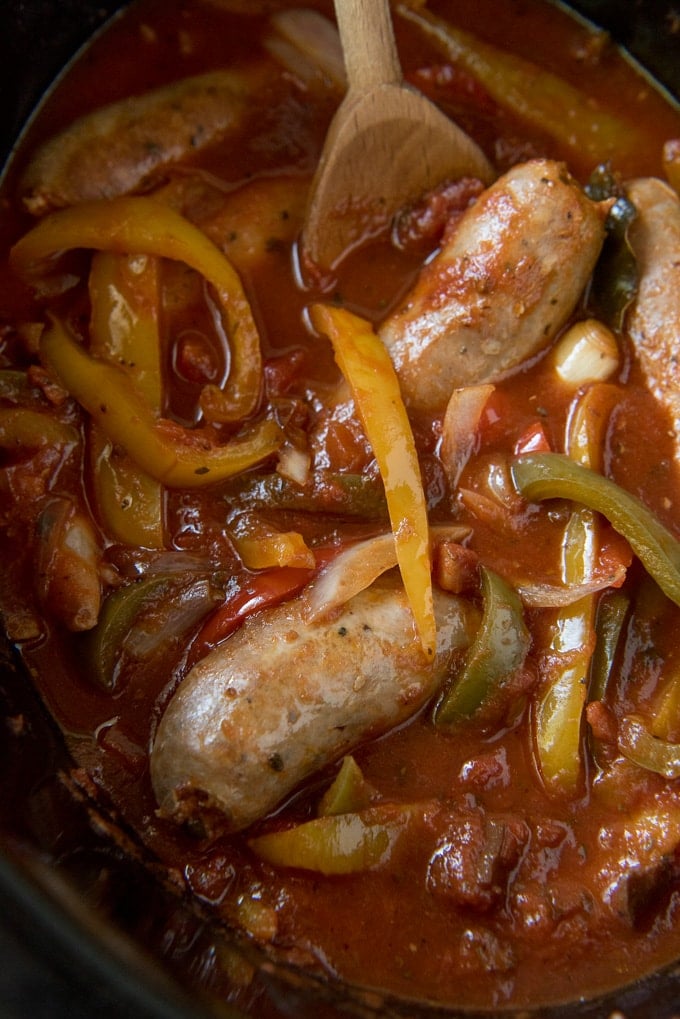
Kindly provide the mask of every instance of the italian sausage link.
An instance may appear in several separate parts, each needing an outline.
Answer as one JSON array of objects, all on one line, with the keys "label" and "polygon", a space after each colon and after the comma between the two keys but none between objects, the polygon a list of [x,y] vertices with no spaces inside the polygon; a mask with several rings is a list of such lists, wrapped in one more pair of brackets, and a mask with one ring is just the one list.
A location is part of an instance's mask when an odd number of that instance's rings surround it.
[{"label": "italian sausage link", "polygon": [[175,692],[161,720],[151,755],[151,772],[154,791],[163,812],[181,819],[188,805],[200,803],[222,811],[231,830],[240,830],[272,810],[307,777],[339,757],[366,738],[378,736],[415,713],[439,689],[455,652],[468,645],[479,619],[476,610],[461,598],[437,593],[438,644],[434,662],[424,660],[403,588],[375,585],[354,598],[332,622],[305,623],[301,598],[251,617],[236,635],[197,664]]},{"label": "italian sausage link", "polygon": [[627,328],[642,369],[652,392],[669,413],[675,437],[675,460],[680,460],[680,199],[670,186],[655,178],[643,178],[630,183],[627,188],[628,196],[637,209],[637,216],[629,228],[628,239],[636,259],[639,276],[637,296],[627,318]]},{"label": "italian sausage link", "polygon": [[515,167],[491,186],[467,209],[435,258],[425,266],[405,302],[382,324],[380,335],[389,350],[399,376],[405,401],[413,410],[434,413],[443,411],[454,388],[497,381],[547,345],[572,313],[592,271],[604,240],[604,208],[590,201],[560,162],[536,160]]},{"label": "italian sausage link", "polygon": [[115,102],[80,118],[40,148],[27,168],[20,185],[24,204],[33,215],[41,215],[54,209],[87,201],[127,194],[150,184],[161,170],[206,147],[240,126],[246,114],[252,90],[262,86],[266,79],[263,71],[255,69],[247,74],[221,70],[185,79],[132,98]]}]

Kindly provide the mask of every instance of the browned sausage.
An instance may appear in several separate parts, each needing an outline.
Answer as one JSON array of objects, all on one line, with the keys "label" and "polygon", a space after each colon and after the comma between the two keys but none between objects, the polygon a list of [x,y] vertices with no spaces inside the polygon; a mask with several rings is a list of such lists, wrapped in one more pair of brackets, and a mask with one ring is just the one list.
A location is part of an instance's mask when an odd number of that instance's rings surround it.
[{"label": "browned sausage", "polygon": [[478,619],[475,609],[462,599],[437,592],[435,606],[438,623],[438,644],[434,663],[425,662],[403,588],[383,582],[355,596],[331,622],[306,622],[302,598],[251,617],[237,634],[198,663],[176,691],[160,723],[151,757],[151,774],[155,793],[163,812],[180,816],[187,802],[197,802],[196,792],[207,794],[202,801],[223,812],[231,829],[241,829],[273,809],[304,779],[370,736],[378,736],[415,713],[439,689],[456,650],[468,645]]},{"label": "browned sausage", "polygon": [[604,237],[604,209],[590,201],[560,162],[536,160],[515,167],[486,190],[460,219],[437,256],[423,268],[413,290],[380,329],[380,335],[389,350],[399,376],[405,400],[412,409],[433,413],[443,410],[454,388],[499,380],[546,345],[565,322],[575,306],[596,262]]},{"label": "browned sausage", "polygon": [[627,320],[627,327],[641,366],[652,392],[669,413],[675,436],[676,461],[680,461],[680,200],[671,187],[655,178],[644,178],[629,183],[627,194],[637,209],[637,217],[630,226],[628,237],[637,262],[639,277],[638,293]]},{"label": "browned sausage", "polygon": [[264,72],[255,68],[249,74],[220,70],[179,81],[141,95],[110,104],[82,117],[39,149],[24,174],[20,188],[25,205],[34,215],[41,215],[53,209],[99,198],[110,198],[146,187],[160,170],[213,143],[241,123],[253,90],[264,83]]}]

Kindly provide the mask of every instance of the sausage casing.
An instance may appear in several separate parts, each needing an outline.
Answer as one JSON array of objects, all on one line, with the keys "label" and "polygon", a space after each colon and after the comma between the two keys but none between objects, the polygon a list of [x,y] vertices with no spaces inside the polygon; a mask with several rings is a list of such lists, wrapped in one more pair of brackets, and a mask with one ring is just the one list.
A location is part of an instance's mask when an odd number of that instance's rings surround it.
[{"label": "sausage casing", "polygon": [[637,216],[629,227],[628,239],[636,259],[639,277],[637,294],[628,316],[626,324],[643,372],[653,394],[669,413],[675,437],[676,461],[680,461],[680,358],[677,351],[680,338],[680,199],[670,186],[657,178],[641,178],[630,183],[627,188],[628,196],[637,209]]},{"label": "sausage casing", "polygon": [[142,95],[112,103],[80,118],[41,147],[27,167],[20,184],[24,204],[32,214],[41,215],[54,209],[93,200],[127,194],[148,186],[162,169],[213,143],[241,124],[247,111],[250,92],[265,79],[258,70],[248,76],[225,70],[217,70],[166,85]]},{"label": "sausage casing", "polygon": [[414,410],[432,413],[443,411],[454,388],[499,380],[550,342],[573,311],[597,260],[604,238],[604,211],[587,197],[560,162],[535,160],[516,166],[487,189],[464,213],[435,258],[424,267],[404,303],[383,324],[379,332],[395,364],[406,403]]},{"label": "sausage casing", "polygon": [[414,714],[439,688],[456,651],[468,645],[478,618],[474,607],[459,597],[436,593],[438,638],[435,662],[425,662],[403,588],[377,584],[353,598],[332,621],[310,623],[304,620],[304,604],[301,598],[252,616],[232,638],[198,663],[175,692],[160,723],[151,757],[151,776],[156,797],[164,813],[181,817],[187,803],[200,801],[222,812],[230,829],[239,830],[275,808],[301,781],[369,737],[376,737]]}]

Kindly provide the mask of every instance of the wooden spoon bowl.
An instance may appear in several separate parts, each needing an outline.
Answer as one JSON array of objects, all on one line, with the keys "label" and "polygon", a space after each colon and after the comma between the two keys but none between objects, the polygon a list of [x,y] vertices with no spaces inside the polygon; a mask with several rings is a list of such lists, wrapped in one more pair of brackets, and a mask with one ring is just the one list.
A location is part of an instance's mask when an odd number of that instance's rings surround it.
[{"label": "wooden spoon bowl", "polygon": [[493,169],[479,146],[422,94],[404,83],[397,53],[388,0],[334,0],[349,85],[348,91],[330,126],[310,194],[302,240],[304,256],[322,269],[331,269],[348,250],[361,241],[382,231],[398,209],[446,180],[472,175],[488,183],[493,179]]}]

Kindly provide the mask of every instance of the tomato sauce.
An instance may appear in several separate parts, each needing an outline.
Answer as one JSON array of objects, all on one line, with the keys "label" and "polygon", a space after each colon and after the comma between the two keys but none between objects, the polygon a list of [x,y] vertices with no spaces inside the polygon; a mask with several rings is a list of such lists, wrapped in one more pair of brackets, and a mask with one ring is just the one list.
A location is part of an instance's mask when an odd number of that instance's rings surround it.
[{"label": "tomato sauce", "polygon": [[[311,574],[290,566],[262,571],[243,565],[234,520],[251,512],[259,528],[298,532],[320,562],[389,526],[373,455],[356,421],[320,427],[340,377],[329,344],[309,330],[309,307],[319,300],[343,307],[378,325],[399,305],[442,238],[418,230],[402,245],[387,235],[363,243],[332,274],[309,273],[298,247],[306,194],[340,90],[301,82],[267,55],[268,14],[234,3],[145,0],[120,16],[69,69],[31,124],[6,175],[2,195],[3,267],[0,273],[0,394],[3,408],[35,409],[77,436],[68,454],[49,443],[3,445],[0,467],[0,603],[7,632],[73,758],[67,786],[88,801],[124,849],[133,849],[188,908],[198,931],[180,951],[186,915],[152,897],[164,932],[156,951],[189,985],[264,1015],[251,966],[223,946],[221,931],[234,929],[270,959],[375,1004],[393,998],[457,1008],[522,1008],[595,996],[650,972],[680,956],[680,793],[676,782],[638,764],[620,751],[615,729],[625,715],[667,720],[656,734],[671,744],[680,738],[672,708],[679,677],[678,607],[649,580],[623,540],[603,524],[598,570],[623,565],[628,612],[606,691],[581,726],[577,784],[569,792],[546,788],[536,741],[537,714],[554,664],[558,606],[527,598],[524,612],[532,646],[512,701],[448,728],[434,724],[431,702],[395,730],[360,744],[352,753],[375,804],[403,814],[403,833],[378,866],[339,876],[273,865],[254,853],[249,839],[309,822],[338,770],[330,761],[251,829],[231,835],[193,822],[182,826],[158,813],[149,773],[149,752],[166,705],[195,662],[251,614],[296,596]],[[87,417],[39,367],[38,340],[47,310],[68,320],[82,338],[89,331],[88,256],[81,252],[58,264],[55,288],[40,295],[8,266],[8,249],[34,224],[17,197],[21,178],[39,146],[78,118],[109,103],[226,65],[245,75],[255,61],[267,64],[271,74],[226,138],[186,157],[138,189],[162,195],[217,243],[236,265],[257,326],[264,360],[265,402],[293,436],[315,434],[325,467],[307,486],[283,484],[268,460],[219,485],[162,489],[163,548],[137,548],[111,534],[97,507]],[[553,345],[496,385],[480,417],[472,452],[454,486],[441,460],[442,416],[412,416],[431,523],[467,526],[473,558],[522,588],[560,586],[569,509],[565,500],[524,504],[510,482],[509,465],[527,442],[563,453],[578,393],[557,376]],[[509,3],[435,0],[430,9],[484,41],[546,68],[588,95],[591,105],[640,125],[645,144],[624,153],[612,168],[622,181],[637,175],[662,176],[662,145],[680,134],[679,112],[602,37],[551,4],[531,0]],[[508,109],[396,12],[395,30],[404,72],[480,142],[499,173],[539,155],[564,160],[583,185],[596,166],[591,156]],[[680,480],[668,414],[649,391],[624,328],[618,328],[617,398],[602,437],[604,474],[640,499],[677,539]],[[205,426],[197,402],[206,383],[225,384],[232,356],[229,338],[198,273],[169,261],[161,268],[160,339],[164,417],[187,429]],[[93,629],[69,631],[53,585],[61,512],[94,532],[105,611],[117,593],[149,581],[148,594]],[[573,317],[593,314],[594,296],[587,291]],[[228,438],[239,424],[213,425],[210,434]],[[463,592],[481,608],[479,590]],[[14,373],[28,371],[29,389]],[[329,15],[331,4],[309,4]]]}]

